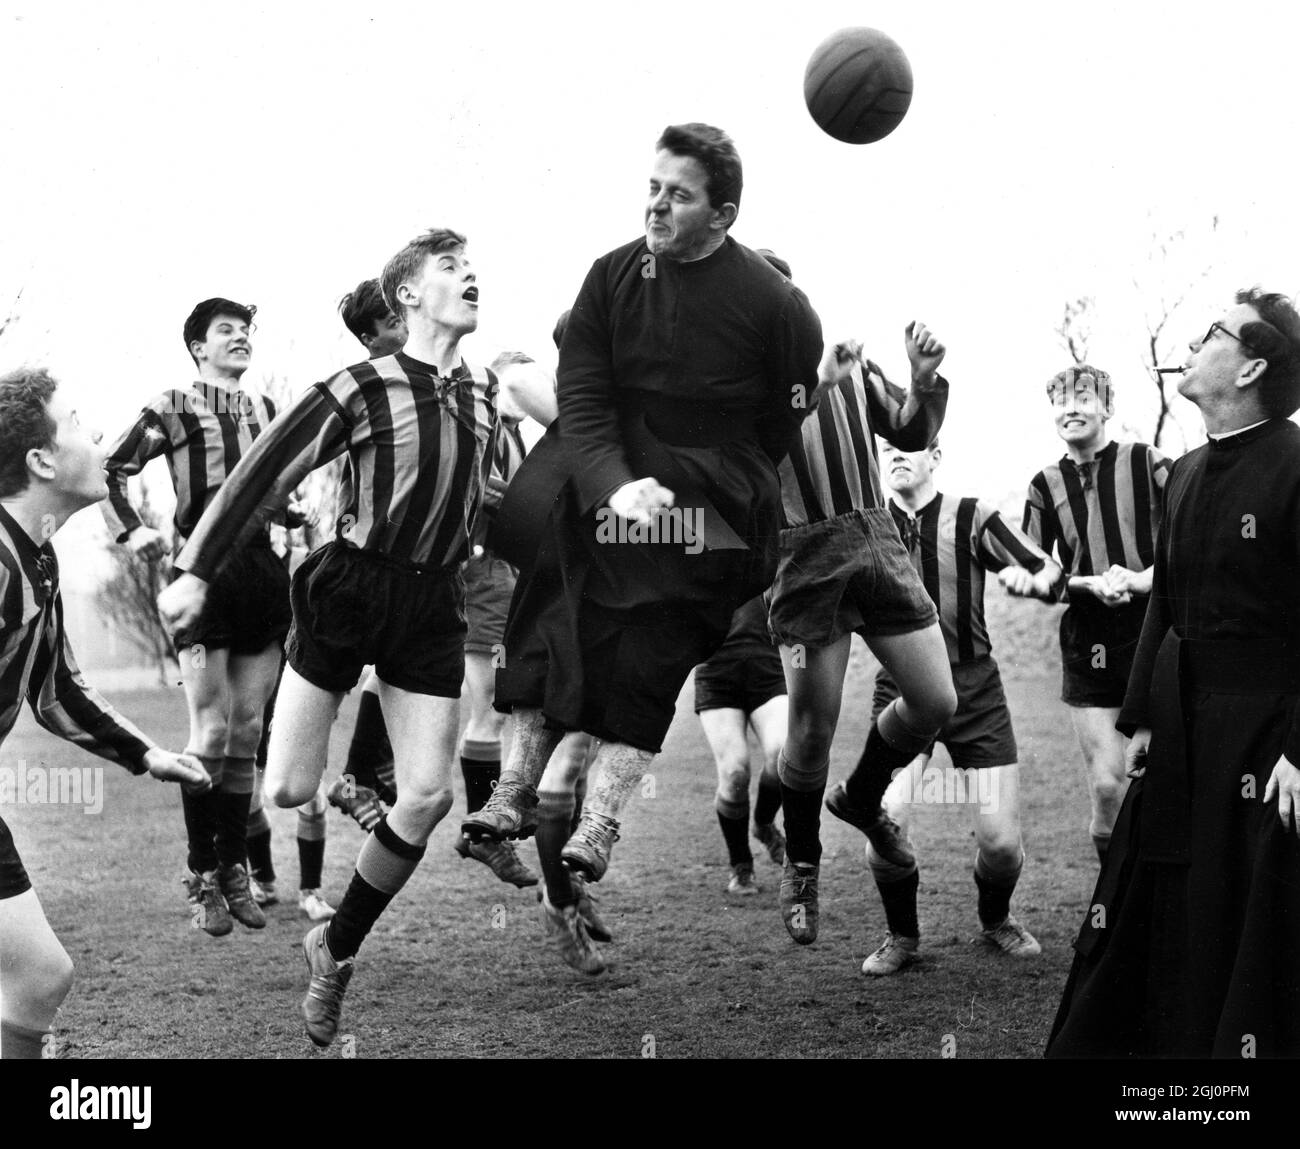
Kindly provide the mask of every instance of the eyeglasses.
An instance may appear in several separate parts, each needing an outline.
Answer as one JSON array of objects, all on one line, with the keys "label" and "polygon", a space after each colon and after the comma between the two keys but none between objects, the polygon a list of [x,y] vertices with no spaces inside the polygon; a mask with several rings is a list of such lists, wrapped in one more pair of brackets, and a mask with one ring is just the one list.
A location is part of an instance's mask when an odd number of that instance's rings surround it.
[{"label": "eyeglasses", "polygon": [[1211,324],[1199,343],[1203,345],[1211,341],[1216,331],[1219,331],[1236,341],[1253,354],[1258,354],[1252,345],[1216,321]]}]

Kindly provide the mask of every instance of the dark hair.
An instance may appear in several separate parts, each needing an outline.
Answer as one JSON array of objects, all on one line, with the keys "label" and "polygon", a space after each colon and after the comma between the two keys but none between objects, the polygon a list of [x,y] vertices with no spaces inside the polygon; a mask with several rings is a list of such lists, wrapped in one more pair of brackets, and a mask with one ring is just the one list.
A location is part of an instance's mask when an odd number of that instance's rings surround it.
[{"label": "dark hair", "polygon": [[342,297],[339,303],[340,314],[349,331],[364,345],[366,337],[376,335],[376,326],[393,313],[382,293],[378,279],[372,278],[362,282],[351,292]]},{"label": "dark hair", "polygon": [[520,351],[505,351],[497,355],[490,365],[490,370],[497,374],[503,368],[510,365],[534,363],[535,359]]},{"label": "dark hair", "polygon": [[1265,293],[1258,286],[1237,291],[1235,303],[1251,305],[1258,313],[1261,320],[1244,323],[1239,335],[1248,350],[1267,361],[1267,366],[1259,381],[1259,397],[1266,414],[1273,418],[1287,418],[1300,407],[1300,315],[1289,298],[1279,293]]},{"label": "dark hair", "polygon": [[57,387],[57,382],[46,368],[22,367],[0,376],[0,499],[18,494],[27,488],[29,479],[26,457],[30,450],[53,446],[58,429],[47,408]]},{"label": "dark hair", "polygon": [[238,318],[244,322],[251,324],[257,310],[256,306],[242,304],[220,297],[214,297],[203,301],[196,305],[184,324],[183,333],[186,349],[197,366],[198,360],[194,356],[190,346],[192,342],[205,340],[209,327],[215,318],[222,315]]},{"label": "dark hair", "polygon": [[449,229],[431,229],[410,242],[386,263],[380,278],[383,297],[393,314],[404,319],[405,309],[397,300],[396,292],[401,283],[415,276],[423,267],[428,258],[464,246],[467,242],[465,236]]},{"label": "dark hair", "polygon": [[571,309],[566,309],[558,318],[552,333],[553,340],[557,349],[561,347],[562,341],[568,326],[571,313]]},{"label": "dark hair", "polygon": [[707,174],[706,188],[711,206],[716,209],[729,202],[739,207],[743,183],[741,162],[733,141],[720,129],[700,122],[681,125],[672,125],[666,128],[656,144],[656,150],[666,150],[676,155],[693,157],[703,166]]}]

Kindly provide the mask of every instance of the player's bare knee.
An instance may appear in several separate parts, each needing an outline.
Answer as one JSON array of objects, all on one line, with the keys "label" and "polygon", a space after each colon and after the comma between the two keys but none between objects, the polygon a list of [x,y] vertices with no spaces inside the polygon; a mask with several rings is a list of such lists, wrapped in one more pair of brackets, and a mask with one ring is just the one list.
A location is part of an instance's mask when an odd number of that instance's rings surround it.
[{"label": "player's bare knee", "polygon": [[297,781],[291,777],[276,777],[268,772],[264,779],[263,787],[264,799],[269,801],[279,808],[295,808],[303,805],[313,797],[317,787],[307,782]]},{"label": "player's bare knee", "polygon": [[1011,828],[999,828],[980,835],[978,841],[979,853],[988,869],[996,873],[1004,873],[1017,870],[1020,866],[1023,855],[1019,833]]},{"label": "player's bare knee", "polygon": [[398,804],[403,807],[408,817],[412,818],[431,831],[435,827],[446,817],[453,804],[453,793],[450,787],[442,787],[431,790],[422,790],[414,786],[409,786],[399,794]]},{"label": "player's bare knee", "polygon": [[71,959],[60,944],[52,949],[42,952],[39,958],[13,979],[14,984],[6,987],[14,996],[15,1001],[23,1003],[31,1011],[52,1016],[70,992],[74,979],[74,967]]},{"label": "player's bare knee", "polygon": [[747,796],[750,783],[750,774],[748,762],[726,759],[718,762],[718,794],[726,800],[731,801],[740,800]]}]

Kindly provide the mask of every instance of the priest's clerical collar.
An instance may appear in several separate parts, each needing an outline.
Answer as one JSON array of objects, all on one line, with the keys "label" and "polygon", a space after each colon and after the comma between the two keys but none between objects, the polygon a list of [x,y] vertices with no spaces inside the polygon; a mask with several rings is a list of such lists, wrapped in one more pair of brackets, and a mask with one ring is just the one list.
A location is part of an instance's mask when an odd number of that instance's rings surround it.
[{"label": "priest's clerical collar", "polygon": [[1265,419],[1227,432],[1213,433],[1208,434],[1209,439],[1220,442],[1231,437],[1240,435],[1257,427],[1261,426],[1270,420]]}]

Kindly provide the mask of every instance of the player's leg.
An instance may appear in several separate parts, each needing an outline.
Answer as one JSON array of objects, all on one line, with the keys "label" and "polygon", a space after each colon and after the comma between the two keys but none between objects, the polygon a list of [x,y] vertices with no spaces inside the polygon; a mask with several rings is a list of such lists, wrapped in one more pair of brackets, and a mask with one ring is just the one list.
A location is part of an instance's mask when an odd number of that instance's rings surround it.
[{"label": "player's leg", "polygon": [[758,742],[763,764],[759,779],[757,796],[753,809],[753,835],[766,849],[772,862],[778,865],[784,865],[786,845],[785,835],[775,825],[776,814],[781,810],[782,796],[779,772],[779,757],[785,743],[788,727],[788,698],[782,681],[782,692],[767,699],[750,712],[749,721]]},{"label": "player's leg", "polygon": [[264,785],[265,757],[269,731],[268,725],[264,729],[262,741],[259,745],[259,762],[254,778],[254,789],[251,797],[247,833],[247,849],[250,884],[256,904],[263,907],[279,903],[275,886],[276,876],[273,863],[271,828],[264,809]]},{"label": "player's leg", "polygon": [[223,779],[230,707],[228,668],[229,651],[199,642],[177,643],[177,655],[189,716],[190,733],[185,751],[197,757],[213,781],[210,789],[200,794],[182,786],[182,808],[188,843],[186,891],[194,921],[213,937],[231,933],[232,926],[229,911],[219,885],[219,856],[217,846],[221,811],[220,790]]},{"label": "player's leg", "polygon": [[326,900],[321,889],[326,839],[326,813],[329,806],[323,784],[308,802],[297,808],[297,831],[296,835],[299,863],[300,880],[298,894],[298,908],[312,921],[326,921],[334,916],[335,910]]},{"label": "player's leg", "polygon": [[396,799],[392,778],[392,749],[379,698],[379,679],[372,669],[367,675],[359,697],[358,709],[344,773],[328,788],[327,796],[330,803],[355,820],[368,833]]},{"label": "player's leg", "polygon": [[[73,963],[49,925],[39,901],[23,875],[24,890],[9,896],[0,891],[0,984],[4,985],[0,1001],[0,1057],[7,1059],[36,1059],[53,1054],[51,1030],[58,1010],[73,984]],[[9,835],[0,821],[0,834]],[[6,880],[6,890],[15,888]]]},{"label": "player's leg", "polygon": [[462,832],[472,843],[532,836],[537,827],[537,783],[566,732],[549,725],[540,708],[516,706],[512,708],[513,727],[509,759],[502,770],[498,784],[482,809],[466,817],[462,824]]},{"label": "player's leg", "polygon": [[[499,781],[501,773],[502,740],[507,716],[492,707],[496,671],[491,654],[481,648],[485,640],[482,634],[475,635],[472,622],[465,653],[465,685],[461,700],[467,704],[468,716],[458,755],[466,791],[467,813],[477,812],[485,805]],[[470,842],[462,835],[456,839],[455,848],[462,858],[472,857],[488,865],[501,880],[521,888],[538,885],[538,877],[519,857],[511,842]],[[467,616],[471,590],[467,584]]]},{"label": "player's leg", "polygon": [[1041,953],[1041,946],[1012,914],[1010,903],[1024,863],[1019,800],[1019,765],[1014,764],[965,771],[966,799],[972,814],[977,845],[974,879],[978,892],[978,913],[984,938],[1013,956],[1031,956]]},{"label": "player's leg", "polygon": [[280,808],[297,807],[310,800],[318,789],[326,764],[330,731],[345,692],[327,690],[307,680],[291,664],[285,667],[276,698],[276,719],[271,730],[264,781],[265,796]]},{"label": "player's leg", "polygon": [[[919,887],[919,868],[914,855],[910,865],[886,861],[869,840],[866,847],[866,859],[881,898],[886,917],[887,935],[884,943],[864,960],[861,972],[873,976],[889,976],[912,964],[919,952],[920,934],[917,898]],[[913,797],[921,791],[923,777],[932,759],[930,753],[918,755],[894,776],[882,799],[883,807],[899,828],[900,840],[912,850],[907,829],[911,819]],[[893,700],[884,696],[878,679],[877,690],[878,710]]]},{"label": "player's leg", "polygon": [[788,733],[778,764],[786,842],[786,860],[779,898],[782,918],[791,937],[802,945],[816,940],[818,924],[818,881],[821,852],[820,811],[828,774],[830,750],[839,716],[844,677],[848,662],[852,635],[846,633],[825,647],[780,646],[789,696]]},{"label": "player's leg", "polygon": [[1089,829],[1100,860],[1104,861],[1114,823],[1127,788],[1125,765],[1126,738],[1114,728],[1119,712],[1118,708],[1090,706],[1070,706],[1070,715],[1084,761],[1091,804],[1091,819]]},{"label": "player's leg", "polygon": [[595,911],[593,895],[587,890],[585,880],[562,863],[562,850],[573,833],[577,790],[587,777],[594,739],[582,732],[570,732],[564,736],[549,761],[538,785],[538,821],[535,839],[544,886],[539,894],[544,922],[548,935],[556,945],[563,960],[574,968],[586,973],[600,973],[604,968],[604,961],[591,943],[613,939]]},{"label": "player's leg", "polygon": [[757,894],[760,890],[753,873],[753,858],[749,846],[749,795],[750,773],[746,714],[741,708],[716,708],[698,711],[700,723],[715,760],[717,787],[714,804],[732,872],[726,892],[740,895]]},{"label": "player's leg", "polygon": [[282,664],[282,646],[278,640],[253,653],[230,652],[227,661],[229,709],[221,789],[217,798],[218,822],[216,840],[221,888],[231,914],[245,926],[261,929],[266,919],[252,896],[246,866],[248,821],[256,773],[256,759],[263,732],[263,722],[268,702],[276,688]]},{"label": "player's leg", "polygon": [[599,881],[607,870],[613,845],[619,838],[620,816],[625,805],[640,784],[658,752],[614,740],[600,740],[591,767],[591,779],[579,826],[561,851],[564,863],[590,881]]}]

